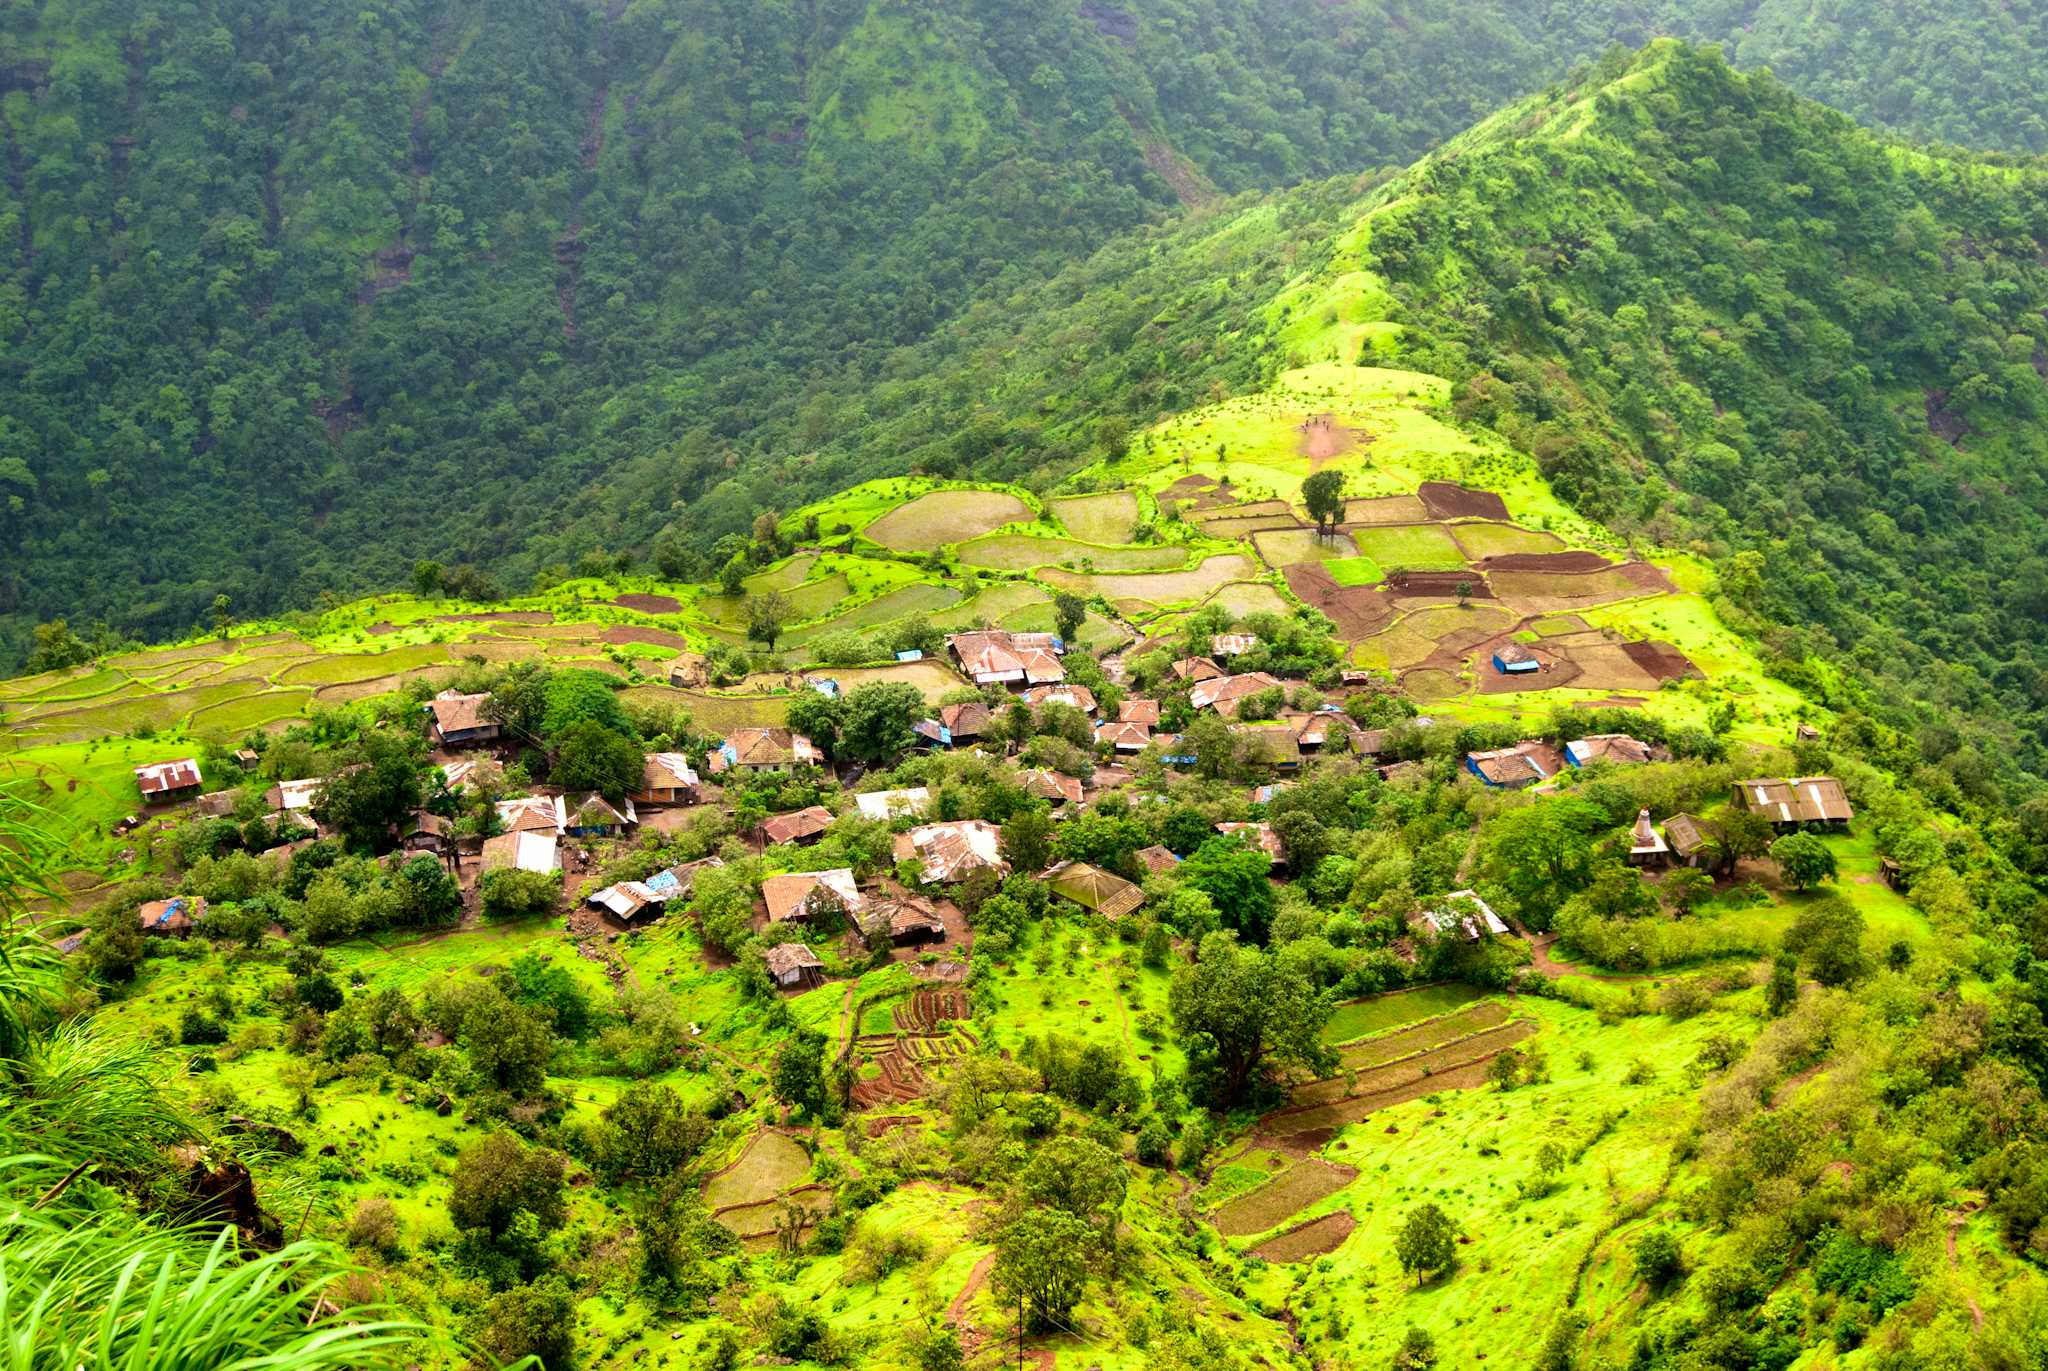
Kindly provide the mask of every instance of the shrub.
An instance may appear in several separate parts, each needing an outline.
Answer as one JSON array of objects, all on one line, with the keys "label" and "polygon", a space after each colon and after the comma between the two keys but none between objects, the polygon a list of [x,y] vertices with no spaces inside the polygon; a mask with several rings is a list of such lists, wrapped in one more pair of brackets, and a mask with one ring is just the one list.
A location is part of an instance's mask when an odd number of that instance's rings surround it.
[{"label": "shrub", "polygon": [[554,909],[561,893],[561,879],[559,874],[505,868],[486,873],[480,883],[483,915],[491,919],[514,918],[545,914]]}]

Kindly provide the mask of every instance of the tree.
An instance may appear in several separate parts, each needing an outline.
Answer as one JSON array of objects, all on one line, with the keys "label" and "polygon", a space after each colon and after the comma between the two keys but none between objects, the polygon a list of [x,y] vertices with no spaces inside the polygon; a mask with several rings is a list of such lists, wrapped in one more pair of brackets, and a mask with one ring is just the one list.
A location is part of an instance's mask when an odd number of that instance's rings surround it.
[{"label": "tree", "polygon": [[538,733],[551,745],[558,746],[575,724],[593,722],[628,738],[635,736],[635,729],[620,700],[617,680],[603,673],[580,667],[549,672],[541,682]]},{"label": "tree", "polygon": [[1053,822],[1046,807],[1040,803],[1016,811],[1001,827],[1000,846],[1003,857],[1014,872],[1036,874],[1049,864],[1052,853]]},{"label": "tree", "polygon": [[1272,861],[1264,849],[1252,846],[1235,835],[1212,835],[1179,867],[1181,886],[1204,893],[1221,914],[1224,927],[1234,929],[1245,943],[1262,945],[1267,938],[1276,899],[1269,877]]},{"label": "tree", "polygon": [[1494,881],[1514,896],[1524,921],[1539,931],[1548,929],[1560,903],[1588,884],[1595,839],[1607,826],[1606,814],[1596,805],[1581,799],[1558,797],[1500,815],[1487,827],[1485,868]]},{"label": "tree", "polygon": [[752,641],[761,643],[771,653],[781,635],[790,613],[788,601],[781,592],[772,590],[761,594],[748,596],[743,606],[747,637]]},{"label": "tree", "polygon": [[1303,976],[1256,948],[1239,946],[1228,933],[1218,933],[1202,941],[1200,960],[1177,971],[1170,990],[1169,1009],[1187,1055],[1190,1093],[1213,1108],[1228,1109],[1244,1101],[1270,1074],[1296,1068],[1319,1074],[1330,1069],[1335,1057],[1321,1042],[1321,1031],[1330,1014],[1330,1001]]},{"label": "tree", "polygon": [[573,791],[596,791],[614,804],[621,803],[629,793],[639,788],[644,774],[645,752],[631,737],[588,718],[570,725],[559,737],[551,777],[554,784]]},{"label": "tree", "polygon": [[785,721],[792,732],[808,738],[828,756],[837,758],[840,728],[845,712],[843,701],[816,690],[801,690],[790,699]]},{"label": "tree", "polygon": [[1766,988],[1766,1009],[1771,1018],[1781,1017],[1797,1002],[1799,991],[1797,976],[1797,959],[1793,954],[1781,952],[1774,958],[1772,972]]},{"label": "tree", "polygon": [[785,1042],[775,1058],[771,1079],[771,1088],[777,1099],[798,1112],[816,1116],[821,1113],[825,1098],[823,1075],[825,1041],[821,1034],[801,1030]]},{"label": "tree", "polygon": [[1087,614],[1087,605],[1083,598],[1069,591],[1059,591],[1054,594],[1053,604],[1056,633],[1066,644],[1073,645]]},{"label": "tree", "polygon": [[631,1085],[601,1116],[602,1123],[593,1133],[595,1167],[611,1185],[630,1180],[646,1184],[663,1183],[698,1154],[711,1134],[711,1124],[700,1111],[687,1107],[679,1095],[668,1086],[642,1082]]},{"label": "tree", "polygon": [[365,731],[354,748],[351,765],[325,780],[311,808],[316,820],[341,832],[351,847],[378,850],[390,848],[396,830],[420,805],[423,795],[418,739],[387,731]]},{"label": "tree", "polygon": [[922,692],[906,681],[880,681],[859,686],[846,695],[839,745],[841,755],[852,760],[875,764],[891,762],[913,745],[912,724],[926,713]]},{"label": "tree", "polygon": [[1303,499],[1320,535],[1327,536],[1333,533],[1344,512],[1343,475],[1334,468],[1314,472],[1303,481],[1301,491]]},{"label": "tree", "polygon": [[66,620],[61,618],[36,626],[33,630],[34,646],[25,664],[26,673],[33,674],[61,670],[86,663],[93,656],[90,646],[71,631]]},{"label": "tree", "polygon": [[729,598],[737,598],[742,594],[744,587],[744,579],[748,572],[749,567],[744,554],[736,553],[721,566],[719,573],[719,583],[722,593]]},{"label": "tree", "polygon": [[400,871],[398,885],[401,898],[402,917],[410,926],[421,927],[439,926],[455,922],[461,913],[461,892],[442,862],[434,857],[422,854],[407,861]]},{"label": "tree", "polygon": [[1128,1175],[1121,1155],[1087,1138],[1066,1136],[1049,1139],[1030,1156],[1007,1201],[1014,1211],[1023,1212],[1051,1208],[1072,1215],[1087,1226],[1092,1243],[1099,1252],[1108,1252],[1127,1192]]},{"label": "tree", "polygon": [[1446,1271],[1456,1258],[1456,1229],[1450,1217],[1434,1202],[1426,1202],[1408,1211],[1395,1237],[1395,1254],[1403,1272],[1417,1276],[1418,1284],[1425,1275]]},{"label": "tree", "polygon": [[445,568],[440,562],[421,558],[414,563],[412,575],[415,591],[420,598],[429,599],[436,597],[442,589]]},{"label": "tree", "polygon": [[1063,1324],[1085,1288],[1095,1233],[1085,1221],[1058,1208],[1026,1210],[1003,1224],[994,1234],[995,1260],[990,1279],[999,1301],[1022,1306],[1026,1328]]},{"label": "tree", "polygon": [[544,1371],[571,1371],[575,1364],[576,1300],[558,1277],[540,1282],[516,1286],[493,1296],[471,1325],[471,1335],[479,1351],[486,1353],[494,1365],[510,1365],[528,1357],[536,1358]]},{"label": "tree", "polygon": [[506,867],[486,872],[479,881],[482,914],[489,920],[529,917],[552,912],[561,897],[561,877],[559,873],[524,870]]},{"label": "tree", "polygon": [[1724,876],[1733,870],[1740,860],[1764,854],[1770,847],[1774,831],[1768,820],[1744,807],[1730,804],[1717,807],[1702,826],[1717,873]]},{"label": "tree", "polygon": [[1390,1371],[1428,1371],[1437,1364],[1438,1356],[1432,1335],[1426,1329],[1411,1325],[1406,1331],[1402,1342],[1390,1364]]},{"label": "tree", "polygon": [[521,1099],[538,1095],[544,1087],[546,1069],[553,1047],[551,1036],[534,1009],[515,1004],[496,994],[481,1001],[464,1019],[460,1041],[477,1073],[497,1088]]},{"label": "tree", "polygon": [[460,1230],[478,1230],[493,1239],[505,1236],[521,1213],[531,1213],[544,1231],[559,1226],[566,1214],[563,1193],[566,1165],[561,1155],[541,1148],[529,1148],[511,1133],[500,1131],[488,1135],[458,1155],[452,1174],[448,1210],[451,1222]]},{"label": "tree", "polygon": [[1798,891],[1805,891],[1824,881],[1833,879],[1838,868],[1834,852],[1820,839],[1810,834],[1794,832],[1772,842],[1769,852],[1787,881]]},{"label": "tree", "polygon": [[1682,1251],[1677,1237],[1668,1228],[1650,1229],[1637,1239],[1634,1248],[1634,1260],[1637,1273],[1653,1291],[1668,1284],[1682,1270]]},{"label": "tree", "polygon": [[1839,895],[1829,895],[1804,906],[1782,939],[1786,951],[1797,954],[1815,980],[1826,986],[1842,986],[1858,978],[1869,968],[1862,946],[1865,924],[1862,913]]}]

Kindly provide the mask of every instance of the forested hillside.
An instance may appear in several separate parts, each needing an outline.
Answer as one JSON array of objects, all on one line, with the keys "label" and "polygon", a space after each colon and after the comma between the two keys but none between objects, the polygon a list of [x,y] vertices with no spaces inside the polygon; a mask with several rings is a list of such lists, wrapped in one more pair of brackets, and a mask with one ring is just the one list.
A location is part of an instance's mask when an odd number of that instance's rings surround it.
[{"label": "forested hillside", "polygon": [[[6,280],[0,291],[0,537],[19,552],[0,568],[0,637],[18,658],[31,623],[63,614],[149,634],[187,627],[223,592],[244,612],[397,580],[423,554],[523,581],[540,565],[638,551],[682,502],[694,531],[735,531],[763,507],[845,483],[832,460],[890,448],[874,416],[903,413],[913,347],[980,301],[980,322],[940,351],[990,360],[1017,337],[1012,295],[1134,228],[1221,195],[1408,162],[1437,141],[1615,38],[1632,44],[1679,21],[1560,2],[1534,21],[1510,7],[1156,0],[1128,4],[724,3],[423,0],[380,6],[216,0],[173,7],[46,0],[0,13]],[[1685,32],[1736,37],[1742,60],[1773,61],[1846,109],[1911,130],[2024,149],[2041,143],[2031,27],[2007,9],[1913,17],[1911,44],[1859,7],[1824,24],[1773,9],[1691,17]],[[1123,354],[1149,313],[1085,312],[1059,346]],[[954,367],[930,431],[987,402],[989,365]],[[1056,461],[1087,447],[1089,415],[1037,415]],[[1178,373],[1245,367],[1185,325]],[[1123,393],[1107,372],[1118,409],[1149,418],[1164,397]],[[1979,47],[2015,78],[1983,81],[1960,54]],[[1203,307],[1246,298],[1232,268]],[[826,448],[791,491],[785,458]],[[1115,246],[1119,271],[1150,252],[1142,236]],[[1271,244],[1240,242],[1238,255],[1277,267]],[[982,457],[985,433],[966,434],[960,460]]]}]

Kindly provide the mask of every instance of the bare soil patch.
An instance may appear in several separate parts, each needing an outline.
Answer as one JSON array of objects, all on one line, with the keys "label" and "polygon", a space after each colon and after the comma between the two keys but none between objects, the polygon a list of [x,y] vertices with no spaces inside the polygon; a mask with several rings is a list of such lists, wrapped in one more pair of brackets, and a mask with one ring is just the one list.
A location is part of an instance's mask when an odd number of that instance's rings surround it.
[{"label": "bare soil patch", "polygon": [[1495,593],[1486,576],[1478,571],[1431,571],[1405,570],[1388,572],[1385,584],[1390,594],[1400,597],[1457,597],[1461,586],[1468,588],[1469,599],[1494,599]]},{"label": "bare soil patch", "polygon": [[1296,529],[1308,527],[1293,514],[1266,514],[1213,519],[1201,522],[1200,526],[1204,532],[1219,537],[1235,539],[1266,531]]},{"label": "bare soil patch", "polygon": [[1252,1254],[1270,1262],[1291,1263],[1335,1252],[1357,1227],[1356,1221],[1349,1213],[1341,1211],[1324,1216],[1287,1230],[1252,1249]]},{"label": "bare soil patch", "polygon": [[1321,564],[1296,564],[1282,569],[1290,590],[1304,602],[1316,608],[1331,619],[1341,637],[1354,641],[1368,637],[1385,627],[1394,617],[1394,608],[1377,587],[1339,585]]},{"label": "bare soil patch", "polygon": [[638,626],[618,625],[609,627],[600,635],[600,642],[617,645],[634,643],[687,650],[688,640],[681,635],[668,631]]},{"label": "bare soil patch", "polygon": [[1672,644],[1653,640],[1623,644],[1621,650],[1646,673],[1660,680],[1685,678],[1686,676],[1703,674],[1696,665]]},{"label": "bare soil patch", "polygon": [[1504,502],[1497,493],[1469,488],[1453,483],[1441,482],[1423,482],[1417,494],[1433,519],[1471,518],[1507,520],[1509,516]]},{"label": "bare soil patch", "polygon": [[1346,503],[1342,522],[1375,525],[1398,525],[1426,522],[1429,515],[1421,500],[1412,494],[1379,497],[1365,497],[1350,499]]},{"label": "bare soil patch", "polygon": [[1242,1237],[1266,1231],[1285,1221],[1289,1216],[1346,1188],[1358,1175],[1357,1169],[1310,1158],[1293,1165],[1273,1179],[1220,1207],[1212,1218],[1216,1229],[1225,1236]]},{"label": "bare soil patch", "polygon": [[866,526],[866,536],[880,545],[904,551],[929,551],[948,543],[967,541],[1009,523],[1030,518],[1031,510],[1020,500],[1006,492],[970,489],[931,491],[885,514]]},{"label": "bare soil patch", "polygon": [[1229,481],[1215,482],[1205,475],[1191,474],[1179,478],[1158,494],[1162,505],[1172,502],[1189,502],[1194,510],[1206,510],[1233,503],[1234,499]]},{"label": "bare soil patch", "polygon": [[1339,424],[1333,415],[1328,412],[1311,417],[1299,426],[1302,435],[1298,445],[1300,454],[1309,458],[1311,472],[1320,470],[1325,464],[1364,443],[1372,441],[1372,436]]},{"label": "bare soil patch", "polygon": [[1575,552],[1499,554],[1481,559],[1476,565],[1487,571],[1547,571],[1573,573],[1600,571],[1613,565],[1608,559],[1595,552]]},{"label": "bare soil patch", "polygon": [[618,607],[649,614],[673,614],[681,612],[682,606],[678,600],[671,596],[641,593],[631,593],[617,596],[610,602]]}]

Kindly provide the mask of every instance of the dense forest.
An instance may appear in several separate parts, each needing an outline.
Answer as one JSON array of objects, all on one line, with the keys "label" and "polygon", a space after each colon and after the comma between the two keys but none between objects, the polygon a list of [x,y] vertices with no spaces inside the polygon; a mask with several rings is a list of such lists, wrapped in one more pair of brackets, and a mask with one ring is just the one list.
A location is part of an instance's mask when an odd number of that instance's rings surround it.
[{"label": "dense forest", "polygon": [[[1818,23],[1788,5],[1707,15],[1555,3],[1535,23],[1505,7],[1151,0],[1126,6],[890,3],[621,5],[433,0],[376,7],[218,0],[172,7],[86,1],[13,6],[0,16],[6,275],[0,314],[0,536],[20,552],[0,569],[0,635],[18,660],[33,622],[63,614],[149,635],[188,627],[223,593],[243,612],[396,581],[423,554],[517,579],[595,553],[640,553],[680,504],[691,532],[729,532],[793,493],[842,485],[844,463],[908,465],[897,416],[923,439],[990,401],[992,361],[1015,340],[1020,304],[1061,303],[1044,282],[1107,243],[1115,271],[1146,265],[1152,224],[1221,196],[1400,164],[1602,46],[1669,30],[1734,41],[1739,61],[1776,63],[1795,84],[1864,117],[1925,135],[2030,151],[2042,142],[2032,31],[2007,8],[1908,16],[1865,5]],[[1089,308],[1066,336],[1040,325],[1045,364],[1069,373],[1077,349],[1152,361],[1136,315]],[[995,408],[1053,444],[1048,461],[1085,447],[1092,413]],[[905,390],[941,326],[973,312],[943,388]],[[1182,370],[1240,369],[1180,319]],[[1119,406],[1145,415],[1173,402],[1166,386],[1125,395],[1108,372]],[[1206,307],[1250,296],[1233,264]],[[1239,252],[1273,269],[1285,250],[1272,243]],[[992,444],[969,432],[960,453],[974,461]]]}]

